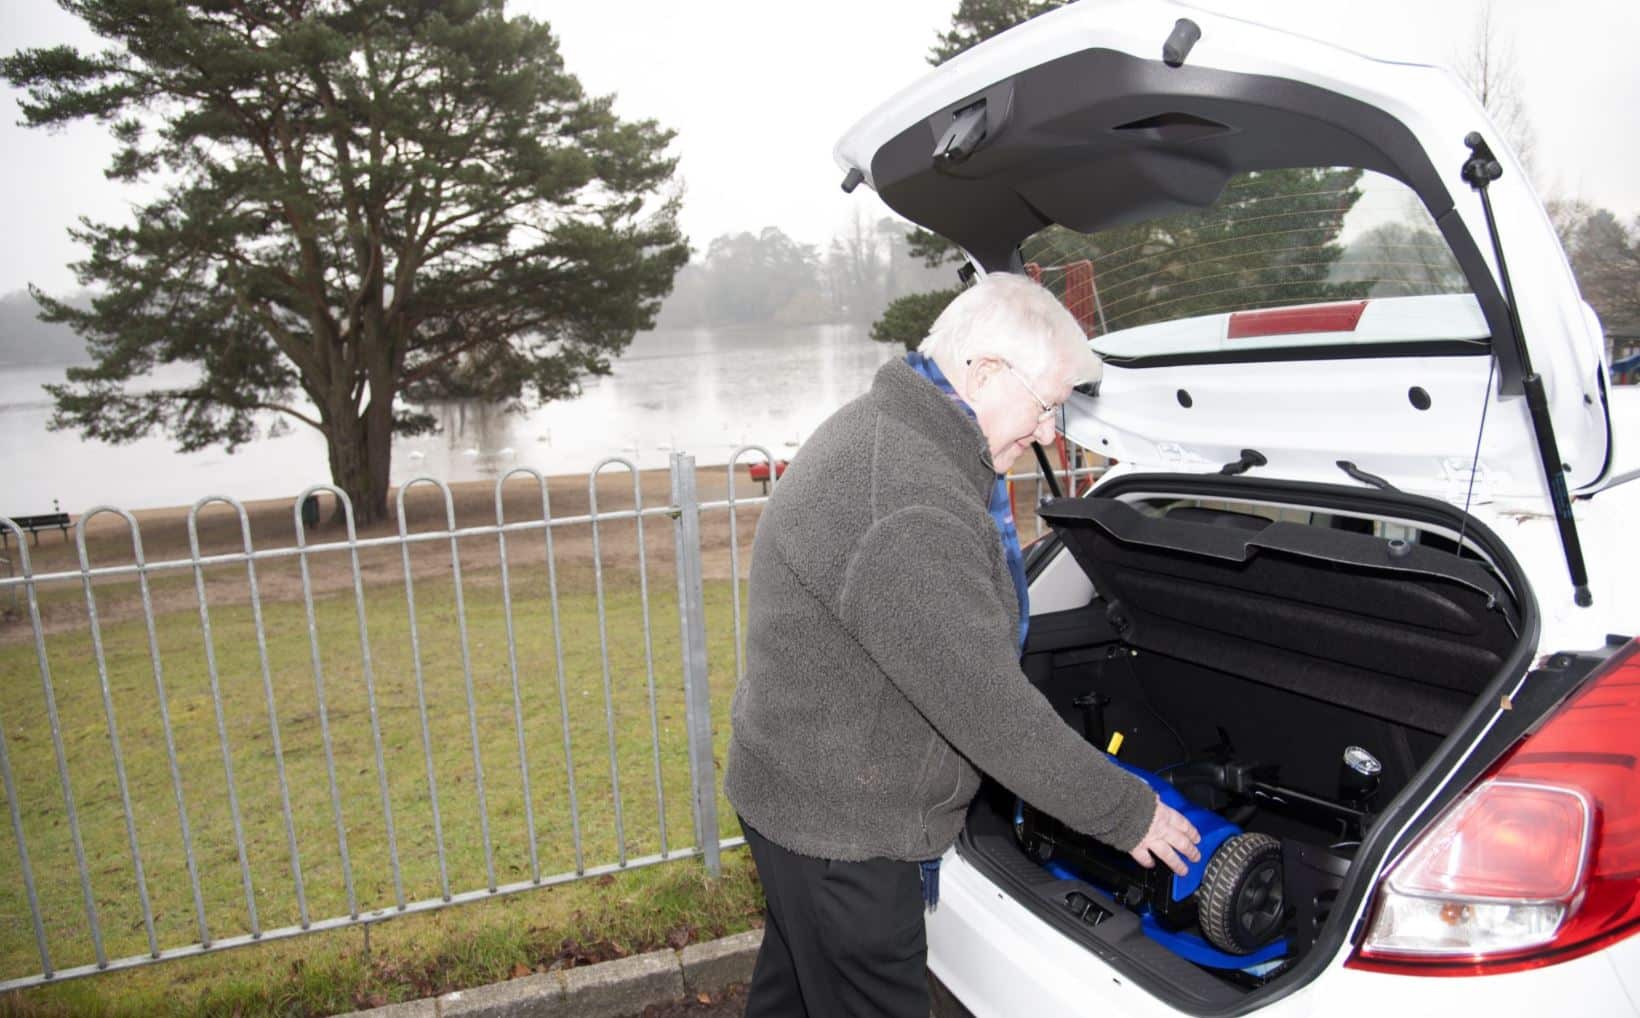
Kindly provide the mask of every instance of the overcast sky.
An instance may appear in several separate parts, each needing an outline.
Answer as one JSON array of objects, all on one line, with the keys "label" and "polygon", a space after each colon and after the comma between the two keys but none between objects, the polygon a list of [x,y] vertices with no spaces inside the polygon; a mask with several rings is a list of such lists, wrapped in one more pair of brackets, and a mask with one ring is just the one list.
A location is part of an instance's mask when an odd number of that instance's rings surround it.
[{"label": "overcast sky", "polygon": [[[926,52],[955,9],[957,0],[665,0],[514,0],[508,10],[530,13],[553,24],[569,68],[594,92],[615,92],[622,115],[657,119],[678,132],[676,147],[687,189],[683,224],[697,250],[721,233],[776,225],[804,242],[823,244],[859,204],[880,211],[865,187],[845,197],[829,152],[837,137],[876,103],[927,70]],[[1632,57],[1640,10],[1637,0],[1495,0],[1494,19],[1516,51],[1527,109],[1536,132],[1540,174],[1557,194],[1612,208],[1627,220],[1640,210],[1640,70]],[[67,266],[79,253],[64,231],[82,214],[97,220],[120,218],[137,194],[102,177],[111,148],[103,128],[86,123],[53,133],[19,128],[14,92],[6,88],[0,107],[0,194],[5,195],[4,242],[0,247],[0,294],[33,282],[55,292],[75,286]],[[1480,0],[1205,0],[1202,5],[1335,42],[1375,56],[1450,64],[1470,36]],[[87,47],[97,41],[49,0],[0,0],[0,50],[68,42]]]}]

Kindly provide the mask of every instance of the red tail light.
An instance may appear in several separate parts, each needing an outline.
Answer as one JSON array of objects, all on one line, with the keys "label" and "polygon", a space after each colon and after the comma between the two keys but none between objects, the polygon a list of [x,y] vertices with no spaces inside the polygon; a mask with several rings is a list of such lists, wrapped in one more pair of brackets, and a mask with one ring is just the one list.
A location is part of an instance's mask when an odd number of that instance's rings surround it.
[{"label": "red tail light", "polygon": [[1632,642],[1619,651],[1536,731],[1523,739],[1395,862],[1377,890],[1369,930],[1348,963],[1352,967],[1405,974],[1462,975],[1494,973],[1543,966],[1585,954],[1640,930],[1640,642]]}]

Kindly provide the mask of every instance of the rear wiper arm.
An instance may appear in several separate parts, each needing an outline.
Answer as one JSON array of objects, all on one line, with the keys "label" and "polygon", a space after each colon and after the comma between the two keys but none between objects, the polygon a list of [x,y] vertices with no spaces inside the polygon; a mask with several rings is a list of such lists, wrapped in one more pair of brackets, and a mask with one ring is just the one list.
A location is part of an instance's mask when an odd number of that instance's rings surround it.
[{"label": "rear wiper arm", "polygon": [[1479,193],[1501,279],[1508,323],[1523,375],[1522,384],[1573,588],[1576,605],[1586,607],[1592,604],[1585,565],[1557,443],[1548,410],[1542,378],[1532,368],[1488,191],[1490,182],[1502,176],[1502,169],[1479,132],[1472,132],[1463,140],[1472,153],[1461,170],[1462,179]]}]

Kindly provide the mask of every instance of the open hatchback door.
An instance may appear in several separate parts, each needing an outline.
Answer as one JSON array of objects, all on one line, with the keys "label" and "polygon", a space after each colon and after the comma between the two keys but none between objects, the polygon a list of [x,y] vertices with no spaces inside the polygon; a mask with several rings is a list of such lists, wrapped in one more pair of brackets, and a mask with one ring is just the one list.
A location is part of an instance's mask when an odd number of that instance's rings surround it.
[{"label": "open hatchback door", "polygon": [[[1567,489],[1586,492],[1602,484],[1612,461],[1599,325],[1581,300],[1556,236],[1526,178],[1463,83],[1442,68],[1379,61],[1305,38],[1173,3],[1085,0],[1028,22],[948,62],[865,117],[836,146],[851,185],[864,180],[898,213],[956,243],[984,271],[1031,271],[1073,304],[1108,366],[1096,399],[1073,399],[1063,430],[1085,447],[1145,470],[1217,471],[1255,449],[1265,476],[1348,483],[1340,459],[1401,489],[1453,500],[1547,496],[1547,481],[1522,379],[1538,373]],[[1462,176],[1476,131],[1502,174],[1488,185],[1524,339],[1517,341],[1481,198]]]}]

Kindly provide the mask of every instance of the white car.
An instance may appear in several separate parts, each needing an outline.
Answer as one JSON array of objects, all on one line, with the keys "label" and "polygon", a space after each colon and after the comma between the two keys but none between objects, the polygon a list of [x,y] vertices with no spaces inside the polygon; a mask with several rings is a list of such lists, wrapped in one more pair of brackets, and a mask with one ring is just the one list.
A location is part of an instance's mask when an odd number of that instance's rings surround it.
[{"label": "white car", "polygon": [[1065,719],[1193,812],[1209,852],[1187,879],[1142,874],[987,780],[942,871],[940,906],[928,919],[929,965],[939,1011],[991,1015],[1640,1015],[1640,562],[1636,392],[1609,390],[1599,322],[1583,302],[1544,209],[1477,102],[1447,70],[1378,60],[1254,24],[1159,0],[1086,0],[1027,22],[950,61],[861,120],[836,146],[847,189],[865,182],[894,210],[957,244],[975,272],[1030,271],[1066,299],[1107,363],[1102,381],[1072,396],[1060,429],[1068,441],[1116,463],[1092,489],[1041,507],[1053,534],[1029,553],[1032,626],[1022,668]]}]

